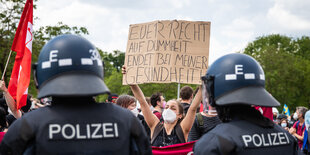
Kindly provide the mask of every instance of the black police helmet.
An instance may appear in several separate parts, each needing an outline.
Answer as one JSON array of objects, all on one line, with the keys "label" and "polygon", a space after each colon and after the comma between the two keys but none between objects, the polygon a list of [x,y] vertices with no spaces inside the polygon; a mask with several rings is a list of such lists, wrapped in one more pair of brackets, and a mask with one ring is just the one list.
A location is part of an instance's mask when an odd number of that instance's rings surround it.
[{"label": "black police helmet", "polygon": [[103,71],[103,63],[99,54],[95,47],[88,41],[81,36],[71,35],[66,34],[56,37],[51,40],[45,45],[41,51],[39,56],[37,65],[34,67],[37,86],[39,90],[38,98],[46,97],[50,96],[65,97],[90,96],[94,96],[100,94],[109,93],[109,90],[103,81],[104,74]]},{"label": "black police helmet", "polygon": [[280,106],[279,102],[268,93],[265,89],[265,76],[263,71],[261,67],[257,61],[251,57],[247,55],[238,53],[234,53],[223,56],[216,60],[208,69],[206,75],[202,77],[203,85],[203,98],[204,96],[203,102],[207,98],[212,106],[220,106],[242,104],[247,105],[268,106],[266,107],[276,106]]}]

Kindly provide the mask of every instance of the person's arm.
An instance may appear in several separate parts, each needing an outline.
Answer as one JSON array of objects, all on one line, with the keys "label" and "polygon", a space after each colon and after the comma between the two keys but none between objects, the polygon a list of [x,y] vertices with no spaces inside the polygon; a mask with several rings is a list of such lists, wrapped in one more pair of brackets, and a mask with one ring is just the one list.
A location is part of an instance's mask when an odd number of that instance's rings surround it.
[{"label": "person's arm", "polygon": [[304,137],[304,133],[303,131],[302,136],[298,135],[296,132],[292,135],[295,136],[298,140],[303,141]]},{"label": "person's arm", "polygon": [[180,124],[182,128],[184,135],[184,136],[187,141],[188,134],[190,130],[191,129],[195,119],[196,110],[199,105],[200,105],[202,98],[202,88],[200,85],[199,90],[198,92],[197,92],[193,101],[189,108],[187,113],[184,119],[183,120]]},{"label": "person's arm", "polygon": [[22,115],[21,111],[17,109],[17,106],[15,101],[8,91],[8,90],[5,85],[4,81],[0,80],[0,90],[2,91],[7,104],[7,105],[11,111],[13,115],[16,119],[20,118]]},{"label": "person's arm", "polygon": [[297,121],[296,121],[293,126],[289,129],[289,133],[293,135],[294,134],[296,133],[296,129]]},{"label": "person's arm", "polygon": [[[135,97],[139,102],[141,107],[142,112],[146,122],[151,130],[152,134],[156,126],[159,122],[159,120],[152,112],[149,107],[148,103],[147,103],[144,95],[142,91],[138,85],[130,85],[130,87]],[[126,74],[126,68],[127,67],[123,66],[122,71],[123,74]]]}]

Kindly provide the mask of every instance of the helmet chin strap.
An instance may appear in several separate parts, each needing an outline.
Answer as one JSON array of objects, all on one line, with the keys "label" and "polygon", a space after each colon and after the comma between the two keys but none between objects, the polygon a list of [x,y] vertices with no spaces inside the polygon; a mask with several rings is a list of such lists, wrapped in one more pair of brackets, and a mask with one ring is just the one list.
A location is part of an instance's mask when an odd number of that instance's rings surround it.
[{"label": "helmet chin strap", "polygon": [[211,106],[215,107],[216,105],[214,97],[214,76],[212,75],[207,75],[206,78],[206,82],[205,80],[206,84],[206,88],[209,96],[208,100],[209,98],[209,102]]},{"label": "helmet chin strap", "polygon": [[33,70],[33,72],[34,82],[37,89],[38,89],[38,84],[36,76],[37,67],[37,63],[35,63],[31,65]]}]

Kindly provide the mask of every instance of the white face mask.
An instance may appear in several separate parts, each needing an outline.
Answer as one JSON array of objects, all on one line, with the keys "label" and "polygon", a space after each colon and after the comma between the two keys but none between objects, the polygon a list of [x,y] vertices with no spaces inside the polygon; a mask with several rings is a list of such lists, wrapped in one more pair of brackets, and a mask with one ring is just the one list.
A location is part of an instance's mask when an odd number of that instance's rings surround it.
[{"label": "white face mask", "polygon": [[281,127],[284,127],[282,128],[287,127],[287,123],[281,123]]},{"label": "white face mask", "polygon": [[165,109],[162,114],[163,118],[166,123],[172,123],[176,120],[176,116],[175,112],[170,109]]},{"label": "white face mask", "polygon": [[139,113],[139,112],[136,108],[130,111],[135,115],[133,116],[137,117]]},{"label": "white face mask", "polygon": [[296,114],[295,112],[293,116],[294,120],[297,120],[298,118],[297,112]]}]

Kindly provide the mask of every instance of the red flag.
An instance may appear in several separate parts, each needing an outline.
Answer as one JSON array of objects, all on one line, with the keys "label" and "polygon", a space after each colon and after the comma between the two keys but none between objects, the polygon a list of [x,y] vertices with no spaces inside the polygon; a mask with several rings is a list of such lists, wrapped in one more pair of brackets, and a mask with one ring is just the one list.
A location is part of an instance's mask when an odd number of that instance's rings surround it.
[{"label": "red flag", "polygon": [[193,153],[193,147],[196,141],[192,141],[192,142],[183,143],[172,145],[167,146],[163,147],[158,147],[152,146],[152,151],[153,155],[192,155]]},{"label": "red flag", "polygon": [[32,44],[33,37],[32,33],[33,31],[32,27],[33,23],[33,0],[27,0],[16,32],[12,46],[11,50],[16,52],[15,61],[10,80],[8,88],[9,92],[16,101],[17,105],[17,110],[26,105],[27,98],[28,88],[30,82],[31,66]]},{"label": "red flag", "polygon": [[262,115],[268,118],[272,121],[273,121],[273,118],[272,107],[266,107],[258,106],[254,106],[254,108],[262,113]]}]

